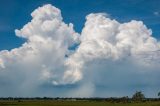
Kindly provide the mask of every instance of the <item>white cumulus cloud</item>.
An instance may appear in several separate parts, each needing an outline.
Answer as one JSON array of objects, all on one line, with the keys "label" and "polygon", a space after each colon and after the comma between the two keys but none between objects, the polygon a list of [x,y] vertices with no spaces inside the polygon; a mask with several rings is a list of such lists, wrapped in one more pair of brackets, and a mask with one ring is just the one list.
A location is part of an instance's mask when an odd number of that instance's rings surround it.
[{"label": "white cumulus cloud", "polygon": [[[152,88],[155,91],[160,88],[159,78],[160,70],[159,72],[160,56],[160,43],[152,35],[152,31],[145,26],[143,22],[134,20],[125,23],[121,23],[116,20],[109,18],[107,14],[101,13],[91,13],[86,18],[86,22],[81,34],[76,33],[73,28],[73,23],[65,24],[61,15],[61,11],[57,8],[49,4],[48,4],[34,10],[31,14],[32,20],[25,25],[20,30],[16,29],[15,32],[18,37],[26,38],[26,42],[21,47],[10,50],[12,51],[4,50],[0,51],[0,93],[3,95],[15,96],[19,95],[24,96],[36,95],[59,96],[107,96],[105,95],[112,96],[130,94],[130,92],[138,89],[148,91]],[[77,48],[73,50],[68,49],[78,44]],[[154,92],[149,92],[148,94]]]}]

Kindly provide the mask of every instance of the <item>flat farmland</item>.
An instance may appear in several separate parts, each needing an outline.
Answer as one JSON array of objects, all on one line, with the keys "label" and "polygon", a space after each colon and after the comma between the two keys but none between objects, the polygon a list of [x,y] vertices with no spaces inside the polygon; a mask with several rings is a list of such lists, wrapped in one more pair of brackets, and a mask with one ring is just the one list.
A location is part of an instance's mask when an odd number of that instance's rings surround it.
[{"label": "flat farmland", "polygon": [[160,106],[160,101],[145,102],[133,103],[112,103],[104,101],[63,101],[47,100],[31,100],[17,101],[13,101],[3,100],[5,101],[0,101],[0,106]]}]

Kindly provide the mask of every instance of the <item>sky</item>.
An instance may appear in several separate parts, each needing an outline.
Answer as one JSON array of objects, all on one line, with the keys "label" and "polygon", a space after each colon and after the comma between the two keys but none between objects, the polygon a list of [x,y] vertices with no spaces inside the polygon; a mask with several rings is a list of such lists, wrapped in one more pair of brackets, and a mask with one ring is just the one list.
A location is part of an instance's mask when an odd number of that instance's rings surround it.
[{"label": "sky", "polygon": [[69,23],[73,23],[74,27],[77,32],[81,32],[85,22],[85,16],[89,14],[89,13],[106,12],[111,15],[112,18],[116,19],[121,22],[127,22],[134,19],[143,21],[147,26],[147,27],[152,29],[153,31],[153,36],[154,36],[159,39],[160,33],[159,29],[160,27],[160,7],[156,4],[160,4],[160,0],[147,0],[147,2],[144,0],[124,0],[123,2],[120,0],[91,0],[93,1],[85,0],[54,0],[1,0],[0,7],[0,32],[1,36],[0,43],[1,41],[0,50],[6,49],[9,50],[15,47],[19,47],[20,45],[24,43],[25,39],[18,38],[15,36],[14,29],[19,28],[20,28],[29,21],[31,20],[31,18],[30,13],[35,9],[38,7],[48,3],[52,4],[61,10],[64,20],[64,22]]},{"label": "sky", "polygon": [[70,97],[109,97],[130,96],[137,91],[143,91],[147,97],[156,97],[160,89],[160,60],[160,29],[160,13],[159,0],[122,0],[96,0],[33,0],[1,0],[0,3],[0,81],[0,96],[18,96],[29,97],[33,96]]}]

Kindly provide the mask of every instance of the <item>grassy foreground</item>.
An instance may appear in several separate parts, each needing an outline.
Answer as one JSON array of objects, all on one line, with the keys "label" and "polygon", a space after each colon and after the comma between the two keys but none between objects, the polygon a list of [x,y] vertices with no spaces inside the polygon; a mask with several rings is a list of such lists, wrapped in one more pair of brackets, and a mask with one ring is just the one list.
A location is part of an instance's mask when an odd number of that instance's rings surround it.
[{"label": "grassy foreground", "polygon": [[104,101],[57,101],[47,100],[43,100],[33,101],[35,100],[29,101],[19,101],[21,102],[15,101],[9,101],[5,100],[7,101],[0,101],[0,106],[160,106],[160,101],[156,102],[152,101],[152,102],[134,103],[111,103]]}]

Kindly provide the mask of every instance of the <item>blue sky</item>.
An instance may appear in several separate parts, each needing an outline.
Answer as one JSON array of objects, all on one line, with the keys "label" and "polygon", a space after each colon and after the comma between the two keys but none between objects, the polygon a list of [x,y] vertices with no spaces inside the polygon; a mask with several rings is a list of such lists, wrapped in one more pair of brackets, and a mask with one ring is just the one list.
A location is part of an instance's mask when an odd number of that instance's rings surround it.
[{"label": "blue sky", "polygon": [[76,97],[92,97],[131,96],[135,91],[139,90],[144,91],[147,97],[157,97],[157,93],[160,89],[160,40],[160,0],[81,0],[1,0],[0,3],[0,79],[0,92],[1,96],[25,96],[29,97],[33,96]]},{"label": "blue sky", "polygon": [[1,0],[0,3],[0,35],[1,37],[0,42],[1,42],[0,46],[0,50],[4,50],[5,49],[9,50],[16,47],[19,47],[25,40],[21,38],[16,37],[14,31],[15,29],[20,28],[29,21],[31,20],[31,18],[30,13],[35,9],[38,7],[48,3],[52,4],[61,10],[65,22],[68,23],[73,23],[74,25],[75,30],[80,33],[84,25],[85,21],[85,17],[90,13],[104,12],[110,14],[110,16],[114,19],[118,20],[120,22],[127,22],[134,19],[137,20],[142,20],[147,26],[147,27],[152,29],[153,35],[155,37],[159,39],[160,37],[160,5],[159,7],[160,1],[158,0],[106,0],[91,0],[93,1],[87,0]]}]

